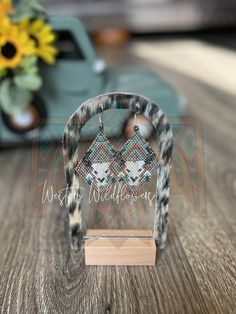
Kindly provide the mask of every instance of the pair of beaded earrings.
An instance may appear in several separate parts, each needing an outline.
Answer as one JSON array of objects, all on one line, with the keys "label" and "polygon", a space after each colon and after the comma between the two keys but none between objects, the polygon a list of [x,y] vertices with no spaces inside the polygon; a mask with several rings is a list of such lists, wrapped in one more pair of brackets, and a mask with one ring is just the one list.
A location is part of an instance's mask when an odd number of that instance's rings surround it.
[{"label": "pair of beaded earrings", "polygon": [[[134,134],[127,141],[120,150],[116,150],[114,147],[104,134],[104,128],[101,115],[100,113],[100,121],[99,132],[89,148],[84,155],[82,159],[77,165],[75,169],[76,173],[82,176],[87,183],[97,192],[103,195],[109,191],[113,183],[120,182],[131,196],[137,194],[139,187],[149,181],[154,171],[158,166],[158,160],[157,156],[152,149],[147,141],[141,136],[137,123],[135,123],[134,130]],[[135,115],[135,122],[136,120],[136,113]]]}]

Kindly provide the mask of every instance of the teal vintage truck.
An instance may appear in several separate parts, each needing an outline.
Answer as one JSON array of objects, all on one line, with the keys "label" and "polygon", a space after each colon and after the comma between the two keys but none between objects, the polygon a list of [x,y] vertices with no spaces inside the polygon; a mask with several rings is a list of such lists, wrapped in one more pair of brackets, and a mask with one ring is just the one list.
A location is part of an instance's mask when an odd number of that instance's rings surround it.
[{"label": "teal vintage truck", "polygon": [[[55,65],[49,66],[43,63],[40,70],[43,80],[43,86],[35,95],[34,99],[25,111],[16,114],[11,116],[2,111],[0,126],[0,141],[2,144],[7,143],[24,142],[38,136],[42,140],[61,139],[65,123],[69,117],[84,101],[97,95],[109,92],[126,92],[138,94],[145,96],[157,103],[168,116],[180,116],[183,110],[183,103],[181,99],[174,88],[160,78],[155,74],[143,68],[127,65],[108,68],[102,60],[97,59],[96,55],[86,32],[82,24],[77,18],[56,16],[49,18],[54,31],[57,35],[57,46],[59,53]],[[115,112],[106,112],[104,119],[106,122],[106,132],[110,135],[117,135],[119,131],[121,122],[126,118],[126,113],[117,115]],[[96,133],[97,129],[97,124],[92,121],[84,127],[83,134],[89,137]]]}]

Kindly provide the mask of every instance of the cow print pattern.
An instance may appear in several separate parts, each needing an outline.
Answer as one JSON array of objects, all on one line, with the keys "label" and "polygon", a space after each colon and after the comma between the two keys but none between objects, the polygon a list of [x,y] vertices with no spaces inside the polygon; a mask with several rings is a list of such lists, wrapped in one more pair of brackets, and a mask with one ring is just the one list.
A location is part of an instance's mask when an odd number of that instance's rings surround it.
[{"label": "cow print pattern", "polygon": [[[171,157],[173,146],[173,139],[171,127],[165,115],[155,103],[142,96],[125,93],[111,93],[98,96],[83,103],[73,114],[66,125],[63,136],[63,153],[66,178],[68,189],[68,207],[70,231],[71,246],[74,251],[79,251],[83,245],[84,237],[81,208],[81,202],[79,197],[77,200],[72,196],[77,190],[77,195],[80,195],[80,187],[79,176],[74,172],[78,162],[77,158],[78,154],[81,129],[89,119],[100,112],[101,104],[103,104],[103,110],[114,109],[126,109],[130,110],[132,114],[139,113],[151,121],[155,129],[156,140],[159,148],[159,162],[157,170],[156,202],[153,234],[159,248],[163,248],[165,244],[167,231],[168,217],[168,210],[170,186],[169,182],[171,162]],[[137,104],[140,105],[137,111]]]}]

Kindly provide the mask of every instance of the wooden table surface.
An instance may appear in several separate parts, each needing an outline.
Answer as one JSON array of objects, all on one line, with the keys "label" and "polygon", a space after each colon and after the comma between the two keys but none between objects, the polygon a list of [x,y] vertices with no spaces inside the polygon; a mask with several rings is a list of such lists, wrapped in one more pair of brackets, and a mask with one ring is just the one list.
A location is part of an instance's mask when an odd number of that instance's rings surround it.
[{"label": "wooden table surface", "polygon": [[[150,39],[150,40],[134,40],[127,47],[120,49],[115,48],[99,49],[99,55],[105,57],[109,63],[119,63],[127,61],[137,64],[141,63],[157,72],[176,87],[187,99],[186,115],[201,122],[203,143],[203,162],[202,170],[206,179],[205,194],[207,205],[205,216],[193,215],[189,213],[185,196],[177,193],[173,181],[172,186],[173,191],[170,207],[170,222],[166,249],[158,253],[156,267],[109,267],[97,266],[85,267],[83,257],[71,253],[69,249],[67,230],[68,226],[66,210],[55,202],[45,204],[43,215],[38,215],[31,211],[29,203],[29,192],[33,188],[31,168],[32,158],[32,148],[22,148],[1,150],[0,155],[1,192],[0,205],[0,307],[2,313],[176,313],[236,313],[236,163],[236,145],[235,141],[236,121],[236,54],[233,48],[220,45],[215,40],[210,41],[199,39],[190,40],[176,39],[175,41]],[[57,185],[63,185],[64,178],[61,174],[55,180]],[[58,155],[61,149],[57,148]]]}]

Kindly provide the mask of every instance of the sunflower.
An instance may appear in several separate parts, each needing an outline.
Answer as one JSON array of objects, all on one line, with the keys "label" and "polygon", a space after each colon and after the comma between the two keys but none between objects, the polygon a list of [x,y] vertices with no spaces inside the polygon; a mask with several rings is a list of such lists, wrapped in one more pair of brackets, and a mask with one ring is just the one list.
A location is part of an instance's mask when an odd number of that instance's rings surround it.
[{"label": "sunflower", "polygon": [[32,55],[34,54],[34,44],[27,34],[27,33],[20,29],[16,24],[12,24],[6,17],[0,24],[0,29],[1,27],[0,34],[0,68],[4,69],[5,68],[14,68],[18,66],[23,56]]},{"label": "sunflower", "polygon": [[0,35],[9,27],[11,22],[9,18],[6,16],[1,16],[0,14]]},{"label": "sunflower", "polygon": [[28,33],[30,37],[34,40],[35,44],[35,54],[46,62],[50,64],[54,63],[57,52],[57,50],[53,45],[55,41],[55,34],[54,34],[50,25],[46,23],[41,19],[36,19],[31,22],[29,19],[25,19],[20,22],[20,28],[25,29]]},{"label": "sunflower", "polygon": [[10,0],[0,0],[0,16],[2,16],[8,13],[11,13],[13,10],[12,1]]}]

